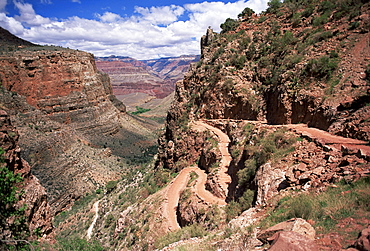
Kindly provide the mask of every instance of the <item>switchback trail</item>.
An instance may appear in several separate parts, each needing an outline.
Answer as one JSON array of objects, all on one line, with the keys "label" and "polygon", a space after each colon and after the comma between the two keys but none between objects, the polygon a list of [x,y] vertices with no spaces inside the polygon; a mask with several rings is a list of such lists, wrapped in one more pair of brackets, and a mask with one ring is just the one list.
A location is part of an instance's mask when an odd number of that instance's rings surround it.
[{"label": "switchback trail", "polygon": [[228,145],[230,141],[227,135],[220,130],[201,121],[197,121],[192,124],[193,128],[201,131],[210,130],[216,134],[219,140],[218,146],[221,152],[222,157],[217,176],[218,183],[223,193],[223,198],[217,197],[204,188],[207,180],[207,175],[204,170],[202,170],[198,167],[193,166],[182,169],[176,178],[169,185],[166,192],[166,200],[163,211],[165,218],[167,218],[169,222],[169,228],[171,231],[180,229],[177,219],[176,213],[181,191],[185,189],[189,179],[190,173],[195,172],[198,176],[193,190],[198,197],[208,204],[219,205],[226,205],[225,199],[228,192],[228,186],[231,181],[231,177],[227,173],[229,165],[231,161],[231,157],[228,151]]},{"label": "switchback trail", "polygon": [[205,130],[209,130],[216,134],[218,138],[218,146],[222,156],[221,160],[216,177],[219,186],[222,192],[223,198],[224,199],[226,199],[228,193],[228,189],[229,185],[232,181],[230,175],[228,174],[228,170],[230,163],[232,159],[230,154],[228,150],[228,146],[230,142],[230,140],[227,134],[226,134],[221,130],[208,124],[203,121],[195,121],[193,127],[194,129],[198,129],[203,131]]},{"label": "switchback trail", "polygon": [[207,175],[204,171],[197,167],[193,166],[182,169],[178,175],[170,184],[167,189],[166,194],[166,202],[164,205],[164,210],[163,210],[165,218],[167,218],[169,222],[169,228],[171,231],[175,230],[180,229],[177,219],[176,211],[179,201],[181,191],[185,189],[187,185],[189,179],[190,173],[194,172],[198,175],[194,189],[194,191],[199,197],[201,199],[207,203],[211,204],[222,205],[226,205],[226,201],[213,195],[212,193],[205,189],[205,184],[207,179]]},{"label": "switchback trail", "polygon": [[[181,191],[186,188],[189,178],[191,172],[195,172],[198,176],[195,186],[193,190],[198,197],[208,204],[222,205],[226,205],[225,199],[228,192],[228,187],[231,181],[231,178],[228,174],[229,165],[232,159],[228,150],[228,146],[230,142],[228,135],[221,131],[221,130],[210,125],[203,121],[195,121],[191,122],[192,129],[201,131],[208,130],[212,131],[218,138],[219,143],[218,144],[222,157],[220,165],[216,176],[218,184],[221,189],[223,197],[221,198],[217,197],[204,188],[207,180],[207,174],[198,167],[195,166],[184,168],[172,182],[167,186],[163,211],[163,216],[168,219],[169,225],[169,230],[173,231],[179,229],[180,229],[177,219],[177,215],[176,213]],[[363,154],[370,157],[370,146],[368,146],[366,141],[364,141],[333,135],[328,132],[319,129],[306,127],[308,126],[304,124],[289,124],[285,125],[267,125],[273,127],[285,127],[324,145],[329,145],[340,150],[343,146],[353,150],[359,150]],[[248,123],[260,123],[264,124],[267,122],[259,121],[244,121]]]}]

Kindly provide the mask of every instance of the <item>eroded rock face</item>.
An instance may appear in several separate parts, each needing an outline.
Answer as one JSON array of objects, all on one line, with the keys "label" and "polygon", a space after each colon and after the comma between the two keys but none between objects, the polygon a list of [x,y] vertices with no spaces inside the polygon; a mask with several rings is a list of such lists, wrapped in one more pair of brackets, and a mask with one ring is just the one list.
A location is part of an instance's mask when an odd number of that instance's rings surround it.
[{"label": "eroded rock face", "polygon": [[0,110],[0,146],[5,152],[4,160],[7,165],[8,169],[12,171],[16,174],[21,174],[23,180],[21,189],[25,190],[18,203],[19,207],[23,206],[25,203],[27,207],[25,213],[29,230],[32,235],[36,229],[39,233],[47,235],[53,230],[51,210],[49,205],[45,188],[41,186],[39,181],[31,172],[30,165],[24,160],[20,156],[21,149],[18,145],[19,136],[17,131],[11,124],[9,116],[4,110]]},{"label": "eroded rock face", "polygon": [[169,58],[164,58],[148,60],[137,60],[127,57],[117,57],[113,56],[109,57],[100,57],[96,58],[96,63],[98,68],[110,76],[113,88],[113,93],[118,96],[133,93],[145,93],[161,99],[167,96],[173,92],[175,88],[175,83],[179,80],[181,80],[189,68],[190,64],[199,60],[199,56],[191,55]]},{"label": "eroded rock face", "polygon": [[125,107],[117,102],[115,107],[112,101],[115,101],[109,81],[107,76],[97,71],[93,55],[85,52],[64,50],[54,51],[41,50],[39,51],[23,51],[1,56],[0,61],[3,70],[0,74],[0,78],[3,85],[7,90],[15,92],[27,98],[27,103],[40,110],[46,113],[51,119],[61,123],[72,124],[77,130],[86,131],[94,127],[98,124],[100,127],[100,133],[114,133],[117,129],[117,120],[120,112],[125,112]]},{"label": "eroded rock face", "polygon": [[56,48],[52,50],[38,46],[34,52],[26,49],[2,54],[0,58],[2,69],[0,76],[4,89],[0,94],[0,102],[8,111],[12,121],[20,133],[20,145],[23,149],[22,156],[33,166],[32,171],[39,179],[41,183],[47,190],[53,215],[69,208],[74,201],[100,187],[104,187],[108,181],[120,179],[126,166],[126,156],[147,156],[149,147],[153,151],[155,143],[155,136],[153,132],[157,126],[151,122],[139,121],[127,114],[125,107],[113,94],[108,75],[97,71],[93,55],[85,52]]}]

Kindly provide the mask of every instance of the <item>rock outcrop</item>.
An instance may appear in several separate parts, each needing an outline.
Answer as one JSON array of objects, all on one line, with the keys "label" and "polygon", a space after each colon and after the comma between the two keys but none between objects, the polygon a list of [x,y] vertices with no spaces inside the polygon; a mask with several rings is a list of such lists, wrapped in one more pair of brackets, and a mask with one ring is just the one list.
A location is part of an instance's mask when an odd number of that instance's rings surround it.
[{"label": "rock outcrop", "polygon": [[[16,129],[11,124],[9,116],[4,110],[0,110],[0,148],[5,152],[3,157],[7,168],[15,174],[20,174],[23,180],[22,180],[20,189],[23,191],[17,204],[19,208],[26,204],[25,217],[26,215],[26,223],[29,229],[29,233],[33,235],[37,232],[40,236],[50,234],[53,229],[52,222],[52,216],[45,188],[41,186],[39,181],[31,172],[31,167],[26,161],[21,158],[21,150],[18,144],[19,135]],[[12,233],[1,232],[0,235],[2,239],[12,239]]]},{"label": "rock outcrop", "polygon": [[32,166],[32,171],[39,179],[48,192],[53,215],[65,210],[77,199],[105,185],[108,181],[119,179],[125,172],[125,168],[132,158],[142,158],[144,162],[149,155],[153,155],[155,150],[155,136],[154,131],[157,127],[156,123],[137,119],[127,114],[125,106],[114,96],[108,75],[98,71],[92,54],[58,47],[49,47],[35,46],[31,47],[18,48],[12,51],[2,53],[0,57],[2,90],[0,94],[0,102],[8,112],[13,123],[20,132],[20,145],[23,150],[22,155]]},{"label": "rock outcrop", "polygon": [[[206,171],[210,180],[208,188],[214,195],[218,193],[212,174],[212,169],[221,168],[220,163],[209,154],[203,154],[199,147],[205,146],[201,136],[194,137],[194,122],[205,121],[228,135],[230,142],[228,146],[232,158],[227,172],[232,179],[228,186],[227,202],[236,202],[244,211],[251,206],[268,206],[269,200],[285,191],[299,189],[303,191],[321,191],[339,180],[354,181],[370,173],[369,157],[370,149],[367,143],[370,138],[369,121],[370,66],[368,60],[370,55],[369,36],[370,26],[369,3],[362,1],[356,3],[356,7],[344,4],[336,5],[330,1],[322,1],[315,6],[310,3],[291,3],[273,7],[261,15],[251,14],[237,20],[228,19],[222,26],[224,30],[218,34],[209,29],[201,41],[202,53],[200,62],[191,66],[183,81],[176,84],[175,99],[167,116],[166,131],[160,139],[159,166],[175,171],[196,164]],[[194,220],[202,210],[190,202],[182,206],[186,216],[192,215]],[[236,204],[229,203],[230,209]]]}]

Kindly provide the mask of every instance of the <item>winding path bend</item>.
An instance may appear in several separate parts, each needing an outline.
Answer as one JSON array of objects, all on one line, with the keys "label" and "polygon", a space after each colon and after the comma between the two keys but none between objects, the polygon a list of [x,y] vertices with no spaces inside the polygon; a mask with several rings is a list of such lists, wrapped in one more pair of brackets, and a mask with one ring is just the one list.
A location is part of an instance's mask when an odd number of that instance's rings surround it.
[{"label": "winding path bend", "polygon": [[[198,175],[194,189],[195,193],[203,200],[207,203],[217,205],[227,205],[225,201],[228,191],[228,187],[231,182],[231,178],[228,173],[229,166],[232,159],[228,150],[228,146],[230,142],[229,137],[219,129],[212,126],[203,121],[192,121],[191,125],[193,129],[202,131],[209,130],[216,134],[219,141],[218,146],[221,152],[222,157],[217,175],[218,184],[223,194],[223,198],[217,197],[204,188],[207,180],[207,174],[198,167],[195,166],[184,168],[172,182],[167,187],[165,201],[163,208],[163,216],[168,219],[169,229],[172,231],[180,229],[177,219],[177,208],[181,191],[186,187],[191,172],[197,173]],[[287,125],[276,125],[276,127],[284,126],[312,139],[322,143],[324,145],[329,144],[336,148],[344,146],[356,150],[361,150],[365,155],[370,156],[370,146],[368,146],[366,141],[356,140],[357,139],[346,138],[331,134],[325,131],[314,128],[308,128],[307,125],[301,124],[289,124]],[[256,121],[247,121],[245,122],[256,123]]]},{"label": "winding path bend", "polygon": [[230,142],[230,140],[227,134],[226,134],[221,130],[208,124],[203,121],[195,121],[193,127],[194,129],[205,130],[209,130],[213,132],[217,135],[219,141],[218,146],[220,150],[222,156],[218,171],[216,175],[218,182],[218,184],[222,192],[223,198],[224,199],[226,199],[228,192],[228,190],[229,184],[233,181],[228,173],[229,166],[232,159],[232,158],[228,150],[228,146]]},{"label": "winding path bend", "polygon": [[168,219],[169,225],[169,230],[173,231],[174,230],[180,229],[177,219],[177,208],[181,191],[184,190],[188,182],[189,178],[191,172],[195,172],[198,176],[195,185],[194,190],[197,196],[205,202],[209,204],[218,205],[227,205],[225,201],[228,190],[228,186],[231,181],[231,177],[228,174],[228,168],[231,161],[231,157],[228,151],[228,145],[230,141],[227,135],[219,129],[209,125],[202,121],[192,122],[192,128],[203,131],[206,130],[211,130],[216,134],[219,140],[218,146],[221,152],[222,157],[217,176],[220,187],[224,194],[223,198],[220,198],[214,195],[209,191],[204,188],[207,180],[207,175],[203,169],[202,171],[199,167],[193,166],[182,169],[178,175],[170,184],[167,188],[166,195],[166,199],[163,210],[164,217]]}]

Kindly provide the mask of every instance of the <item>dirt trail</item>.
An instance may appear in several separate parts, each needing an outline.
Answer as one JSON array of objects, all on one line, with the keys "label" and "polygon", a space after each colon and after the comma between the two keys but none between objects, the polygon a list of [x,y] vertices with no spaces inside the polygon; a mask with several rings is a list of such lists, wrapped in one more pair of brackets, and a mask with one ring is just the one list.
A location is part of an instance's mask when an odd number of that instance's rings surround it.
[{"label": "dirt trail", "polygon": [[95,224],[99,216],[98,211],[99,213],[99,204],[100,200],[98,201],[97,201],[93,204],[92,211],[95,212],[95,216],[92,223],[88,229],[87,232],[87,238],[90,239],[91,239],[92,232]]},{"label": "dirt trail", "polygon": [[190,173],[194,172],[198,175],[194,189],[194,191],[201,199],[207,203],[211,204],[222,205],[226,205],[226,201],[213,195],[212,193],[205,189],[205,184],[207,179],[207,175],[204,171],[197,167],[188,167],[181,170],[177,177],[171,182],[167,189],[166,198],[166,202],[163,209],[164,217],[168,219],[169,223],[169,228],[171,231],[175,230],[180,229],[177,219],[176,211],[179,201],[181,191],[185,189],[188,183],[190,177]]},{"label": "dirt trail", "polygon": [[287,125],[283,125],[294,130],[299,133],[300,133],[304,136],[308,137],[319,142],[323,145],[330,145],[339,150],[341,150],[342,146],[352,150],[356,151],[360,150],[365,156],[370,156],[370,146],[366,145],[369,143],[367,141],[357,140],[358,139],[347,138],[331,134],[328,132],[315,128],[310,128],[306,126],[308,125],[302,124],[291,124]]},{"label": "dirt trail", "polygon": [[[217,175],[217,179],[220,187],[224,194],[223,198],[217,197],[204,188],[207,180],[207,174],[196,166],[184,168],[174,180],[167,187],[165,201],[163,211],[163,216],[168,219],[169,225],[169,230],[173,231],[174,230],[180,229],[177,219],[176,211],[179,201],[180,192],[186,188],[191,171],[197,173],[198,175],[193,191],[203,200],[208,204],[226,205],[225,199],[228,192],[228,187],[231,181],[231,178],[228,174],[228,168],[232,159],[228,150],[228,146],[230,142],[229,137],[219,129],[207,124],[206,121],[196,121],[192,122],[192,129],[203,131],[209,130],[216,134],[219,140],[218,145],[222,155],[221,161]],[[361,150],[363,154],[370,156],[370,146],[368,146],[366,141],[364,141],[333,135],[325,131],[319,129],[306,127],[308,126],[304,124],[291,124],[287,125],[276,125],[276,127],[286,127],[314,140],[324,145],[330,145],[339,149],[344,146],[353,150]],[[256,123],[256,121],[246,121],[244,122]],[[94,222],[89,229],[93,227]]]},{"label": "dirt trail", "polygon": [[218,182],[218,184],[221,189],[223,195],[223,199],[226,199],[228,193],[228,189],[229,185],[232,181],[230,175],[228,174],[228,170],[230,163],[232,159],[230,154],[228,150],[228,146],[230,142],[230,140],[227,134],[226,134],[221,130],[208,124],[203,121],[195,121],[194,124],[193,128],[203,130],[207,129],[213,132],[217,135],[219,141],[218,146],[222,155],[221,161],[216,175]]},{"label": "dirt trail", "polygon": [[189,178],[191,172],[195,172],[198,176],[193,190],[198,197],[206,203],[216,205],[226,205],[225,199],[228,192],[228,186],[231,181],[231,178],[228,174],[228,168],[231,161],[231,157],[228,151],[228,145],[230,141],[227,135],[220,130],[201,121],[193,122],[193,128],[204,131],[205,130],[210,130],[216,134],[219,140],[219,146],[222,156],[220,166],[217,175],[220,187],[224,194],[223,198],[217,197],[204,188],[207,180],[207,175],[204,170],[202,170],[198,167],[188,167],[181,170],[179,174],[170,184],[167,189],[166,197],[166,201],[163,209],[164,217],[168,219],[169,223],[169,228],[171,231],[180,229],[177,219],[176,211],[179,202],[180,192],[186,188]]}]

